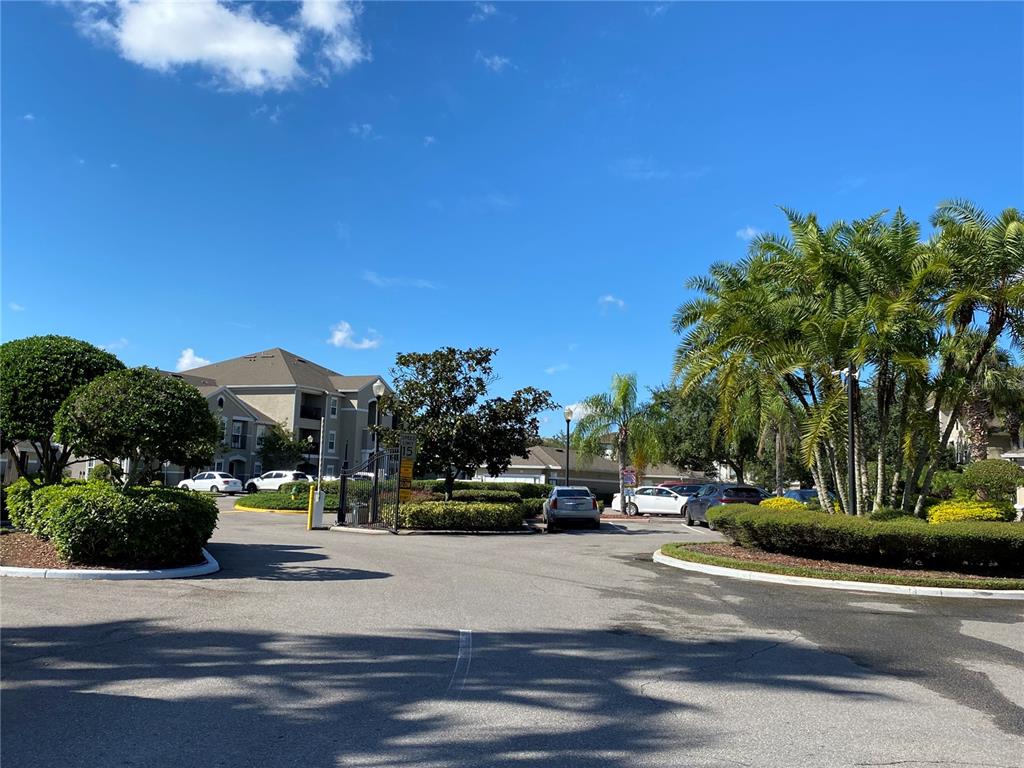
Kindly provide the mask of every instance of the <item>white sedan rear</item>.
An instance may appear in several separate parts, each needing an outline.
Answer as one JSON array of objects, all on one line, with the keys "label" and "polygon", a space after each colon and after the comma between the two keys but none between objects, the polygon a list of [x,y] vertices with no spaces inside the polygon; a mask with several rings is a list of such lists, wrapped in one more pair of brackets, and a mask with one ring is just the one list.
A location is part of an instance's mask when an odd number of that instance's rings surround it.
[{"label": "white sedan rear", "polygon": [[[689,497],[696,494],[701,486],[680,484],[672,487],[660,486],[643,486],[636,488],[633,493],[627,495],[625,510],[625,514],[632,516],[643,514],[650,515],[686,515],[686,507]],[[612,509],[622,511],[621,499],[619,494],[614,494],[612,501]]]},{"label": "white sedan rear", "polygon": [[183,480],[178,484],[178,488],[205,492],[234,494],[241,493],[243,489],[241,481],[229,474],[222,472],[202,472],[189,479]]}]

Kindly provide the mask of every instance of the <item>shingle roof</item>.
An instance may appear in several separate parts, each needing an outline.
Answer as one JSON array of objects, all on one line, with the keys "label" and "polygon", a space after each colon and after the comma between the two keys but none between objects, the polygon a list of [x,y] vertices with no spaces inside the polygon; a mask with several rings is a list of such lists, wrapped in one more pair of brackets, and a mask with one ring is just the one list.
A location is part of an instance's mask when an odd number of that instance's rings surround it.
[{"label": "shingle roof", "polygon": [[330,379],[335,388],[342,392],[356,392],[375,382],[379,377],[374,375],[370,376],[355,376],[331,375]]},{"label": "shingle roof", "polygon": [[[565,449],[546,446],[533,446],[526,457],[513,457],[512,464],[519,466],[535,466],[563,470],[565,458]],[[601,456],[597,456],[579,463],[575,450],[570,450],[569,456],[572,467],[579,467],[598,472],[610,473],[616,476],[619,471],[618,462]],[[692,473],[680,472],[678,468],[667,464],[648,466],[644,474],[647,478],[703,478],[702,475]]]},{"label": "shingle roof", "polygon": [[223,385],[230,386],[260,385],[295,386],[325,390],[355,391],[376,380],[378,376],[346,376],[278,347],[246,355],[194,369],[189,374],[210,378]]}]

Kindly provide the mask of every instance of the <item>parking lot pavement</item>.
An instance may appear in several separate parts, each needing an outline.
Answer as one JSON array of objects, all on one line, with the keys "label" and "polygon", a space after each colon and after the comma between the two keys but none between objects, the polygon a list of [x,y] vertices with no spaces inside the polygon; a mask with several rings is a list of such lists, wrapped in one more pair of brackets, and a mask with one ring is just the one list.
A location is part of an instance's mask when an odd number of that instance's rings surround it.
[{"label": "parking lot pavement", "polygon": [[77,582],[7,579],[3,580],[3,738],[0,755],[5,765],[255,766],[686,766],[1020,765],[1024,735],[1024,611],[1012,604],[896,597],[784,587],[704,577],[654,565],[649,554],[667,541],[716,535],[669,521],[605,524],[600,531],[572,530],[552,536],[346,536],[305,530],[302,517],[225,511],[209,548],[224,568],[209,578],[159,582]]}]

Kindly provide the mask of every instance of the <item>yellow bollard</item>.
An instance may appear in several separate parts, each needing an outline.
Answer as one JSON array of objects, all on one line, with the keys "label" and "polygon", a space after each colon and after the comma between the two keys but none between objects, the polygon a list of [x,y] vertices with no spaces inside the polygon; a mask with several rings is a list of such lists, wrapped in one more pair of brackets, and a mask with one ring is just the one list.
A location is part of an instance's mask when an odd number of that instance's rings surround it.
[{"label": "yellow bollard", "polygon": [[307,531],[312,530],[313,510],[314,488],[310,484],[308,498],[307,521]]}]

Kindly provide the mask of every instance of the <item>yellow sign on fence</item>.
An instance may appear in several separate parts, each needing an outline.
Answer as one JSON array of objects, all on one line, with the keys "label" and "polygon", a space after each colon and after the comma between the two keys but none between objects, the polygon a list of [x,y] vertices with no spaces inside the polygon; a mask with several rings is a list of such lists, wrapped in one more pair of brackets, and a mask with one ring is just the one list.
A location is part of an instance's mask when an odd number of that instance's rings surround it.
[{"label": "yellow sign on fence", "polygon": [[415,454],[415,434],[404,432],[400,434],[399,500],[400,504],[411,500],[412,489],[413,469]]}]

